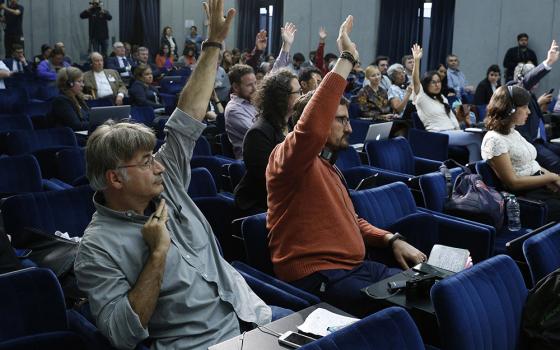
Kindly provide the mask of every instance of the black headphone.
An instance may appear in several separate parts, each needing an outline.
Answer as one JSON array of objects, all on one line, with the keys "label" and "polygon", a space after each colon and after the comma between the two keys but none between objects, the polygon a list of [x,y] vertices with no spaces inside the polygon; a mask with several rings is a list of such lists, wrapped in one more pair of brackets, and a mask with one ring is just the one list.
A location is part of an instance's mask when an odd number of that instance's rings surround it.
[{"label": "black headphone", "polygon": [[511,105],[512,103],[512,108],[509,113],[508,116],[510,116],[516,112],[515,101],[514,103],[513,92],[513,87],[512,85],[508,85],[507,87],[508,93],[510,99]]},{"label": "black headphone", "polygon": [[65,84],[66,84],[68,88],[72,88],[74,86],[74,82],[70,80],[68,69],[68,67],[65,67],[64,69],[66,77],[66,79]]}]

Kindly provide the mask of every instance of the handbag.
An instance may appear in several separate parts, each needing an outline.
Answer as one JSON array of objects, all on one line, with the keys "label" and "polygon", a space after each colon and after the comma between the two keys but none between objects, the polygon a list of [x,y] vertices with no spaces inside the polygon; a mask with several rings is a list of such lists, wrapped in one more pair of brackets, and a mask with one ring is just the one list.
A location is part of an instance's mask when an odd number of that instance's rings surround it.
[{"label": "handbag", "polygon": [[[469,168],[459,164],[453,160],[449,160],[442,163],[440,170],[446,179],[447,191],[447,199],[444,205],[444,213],[470,220],[487,224],[495,227],[498,233],[503,226],[505,216],[504,214],[505,210],[504,199],[499,192],[485,184],[480,175],[472,173]],[[446,163],[451,162],[460,167],[463,171],[455,180],[451,186],[451,175]]]}]

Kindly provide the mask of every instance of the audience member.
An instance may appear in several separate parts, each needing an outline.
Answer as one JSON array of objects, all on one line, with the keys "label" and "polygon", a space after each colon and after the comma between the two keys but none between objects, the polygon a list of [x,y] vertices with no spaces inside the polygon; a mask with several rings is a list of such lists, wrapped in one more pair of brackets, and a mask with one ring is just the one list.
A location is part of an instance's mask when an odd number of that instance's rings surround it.
[{"label": "audience member", "polygon": [[420,119],[424,125],[427,131],[443,133],[449,135],[449,145],[465,146],[469,152],[469,162],[474,162],[481,159],[480,154],[481,137],[479,134],[466,132],[461,130],[456,116],[451,112],[451,108],[446,97],[441,94],[441,80],[439,74],[435,71],[427,72],[422,80],[420,80],[420,60],[422,57],[422,49],[419,45],[415,44],[412,49],[414,59],[413,78],[412,82],[413,90],[413,101],[415,105]]},{"label": "audience member", "polygon": [[357,102],[360,108],[360,116],[363,118],[370,118],[376,120],[392,120],[394,115],[391,113],[391,107],[389,103],[387,91],[380,86],[381,78],[382,76],[377,66],[371,65],[365,68],[365,76],[369,83],[360,90],[357,96]]},{"label": "audience member", "polygon": [[225,102],[229,101],[229,95],[231,86],[228,75],[225,70],[220,64],[217,68],[216,78],[214,86],[214,91],[216,94],[219,101]]},{"label": "audience member", "polygon": [[305,56],[302,53],[298,52],[293,55],[292,60],[288,67],[296,76],[298,76],[300,71],[301,67],[305,60]]},{"label": "audience member", "polygon": [[478,105],[487,105],[496,89],[501,86],[501,82],[500,75],[501,74],[499,66],[494,64],[490,66],[487,70],[486,74],[486,78],[481,81],[478,85],[476,89],[474,97],[473,104]]},{"label": "audience member", "polygon": [[[267,34],[266,30],[262,30],[257,33],[255,40],[255,46],[250,53],[245,53],[241,54],[239,61],[242,64],[246,64],[252,67],[255,72],[256,72],[261,63],[263,59],[263,55],[266,49],[268,41]],[[245,59],[242,57],[245,56]]]},{"label": "audience member", "polygon": [[505,81],[508,82],[514,79],[514,76],[513,76],[515,68],[519,63],[531,63],[534,65],[536,65],[538,61],[535,52],[528,47],[529,38],[528,34],[524,33],[520,33],[517,37],[518,46],[514,47],[508,49],[504,57],[503,64],[505,71]]},{"label": "audience member", "polygon": [[89,125],[88,118],[88,108],[85,102],[85,97],[82,92],[84,84],[83,74],[80,69],[73,67],[67,67],[59,70],[57,75],[56,84],[60,92],[58,96],[54,98],[51,105],[51,109],[48,115],[48,120],[58,127],[69,127],[76,131],[87,130]]},{"label": "audience member", "polygon": [[[93,188],[97,191],[93,200],[97,210],[82,239],[75,264],[76,274],[80,288],[88,293],[92,313],[101,332],[115,347],[131,349],[149,337],[153,349],[204,349],[240,334],[240,321],[262,325],[271,320],[272,310],[251,291],[241,275],[222,258],[211,227],[186,192],[191,174],[188,161],[192,156],[194,146],[205,126],[203,121],[212,89],[220,49],[212,46],[203,47],[198,66],[180,95],[177,108],[166,124],[167,136],[165,145],[154,155],[152,150],[157,142],[153,131],[140,124],[123,123],[102,125],[91,135],[86,149],[87,175]],[[225,18],[222,13],[223,1],[209,0],[209,43],[223,43],[236,11],[230,10]]]},{"label": "audience member", "polygon": [[136,65],[137,66],[141,64],[148,65],[151,69],[154,80],[158,80],[162,78],[164,76],[164,72],[160,71],[155,64],[149,62],[149,58],[150,56],[148,47],[140,46],[138,49]]},{"label": "audience member", "polygon": [[540,80],[549,73],[553,66],[558,60],[560,54],[557,42],[553,40],[545,60],[536,67],[530,63],[524,64],[520,63],[516,68],[514,73],[515,81],[507,83],[510,85],[518,85],[528,90],[531,94],[531,100],[529,103],[530,114],[525,124],[516,127],[517,131],[529,142],[533,144],[537,151],[537,161],[543,167],[555,173],[560,173],[560,146],[549,142],[545,130],[542,109],[551,101],[552,95],[545,93],[538,98],[533,92]]},{"label": "audience member", "polygon": [[32,73],[32,69],[31,65],[26,59],[24,53],[24,49],[22,45],[16,44],[12,45],[13,49],[12,53],[12,57],[4,59],[4,63],[12,73]]},{"label": "audience member", "polygon": [[487,161],[499,179],[507,190],[517,195],[536,200],[545,202],[547,206],[547,222],[560,220],[560,176],[548,170],[537,162],[537,149],[522,136],[514,127],[524,125],[530,113],[529,106],[531,99],[530,93],[520,86],[500,86],[493,95],[488,106],[488,115],[485,121],[488,131],[484,137],[481,148],[482,158]]},{"label": "audience member", "polygon": [[150,66],[140,63],[134,70],[134,80],[129,89],[130,104],[134,106],[150,106],[154,108],[162,108],[161,99],[156,89],[151,86],[154,78]]},{"label": "audience member", "polygon": [[173,36],[173,32],[171,27],[170,26],[166,26],[163,30],[161,39],[160,40],[160,47],[167,45],[169,49],[169,53],[173,60],[177,60],[179,58],[178,53],[178,49],[176,41],[174,37]]},{"label": "audience member", "polygon": [[132,49],[131,44],[127,42],[123,42],[123,44],[125,51],[125,56],[130,62],[134,62],[134,60],[132,54]]},{"label": "audience member", "polygon": [[129,81],[131,77],[131,73],[133,65],[133,61],[126,57],[125,47],[122,42],[116,41],[113,46],[114,57],[109,57],[107,60],[107,67],[118,72],[125,83]]},{"label": "audience member", "polygon": [[7,78],[11,76],[13,74],[5,64],[4,62],[0,60],[0,90],[6,89],[4,78]]},{"label": "audience member", "polygon": [[83,78],[84,84],[84,92],[92,96],[93,99],[102,99],[106,98],[116,105],[123,105],[123,99],[127,93],[126,87],[117,71],[110,69],[104,69],[104,58],[99,52],[92,52],[90,56],[91,64],[91,70],[85,73]]},{"label": "audience member", "polygon": [[91,0],[89,8],[85,10],[80,14],[80,18],[84,19],[88,19],[89,33],[89,51],[95,51],[100,52],[103,56],[107,56],[108,41],[109,37],[108,30],[108,21],[112,20],[112,16],[108,10],[102,8],[102,4],[100,0]]},{"label": "audience member", "polygon": [[47,44],[43,44],[42,46],[41,44],[41,54],[37,55],[33,58],[33,66],[34,70],[36,70],[39,64],[44,60],[45,60],[49,59],[52,52],[52,48]]},{"label": "audience member", "polygon": [[303,68],[315,68],[315,63],[317,51],[315,50],[313,50],[309,52],[308,56],[308,60],[307,60],[300,66]]},{"label": "audience member", "polygon": [[455,96],[455,92],[453,89],[449,88],[447,80],[447,68],[445,64],[441,63],[437,67],[436,71],[440,77],[442,86],[441,88],[441,92],[444,96],[449,97],[453,97]]},{"label": "audience member", "polygon": [[233,149],[236,159],[242,159],[243,155],[243,140],[247,131],[254,124],[257,113],[255,106],[251,103],[251,99],[256,90],[257,82],[253,68],[247,65],[237,64],[230,68],[228,75],[231,85],[231,91],[230,100],[226,106],[225,111],[225,126],[228,137],[233,146]]},{"label": "audience member", "polygon": [[308,67],[310,68],[305,68],[300,71],[298,79],[302,90],[302,94],[306,94],[308,92],[316,89],[322,80],[321,72],[317,68],[313,67]]},{"label": "audience member", "polygon": [[[409,108],[410,97],[412,93],[412,84],[406,85],[406,76],[404,67],[400,64],[397,63],[390,66],[387,70],[388,75],[392,83],[387,92],[390,105],[393,111],[398,114],[400,118],[407,119],[410,117],[411,106]],[[383,89],[382,83],[381,86]]]},{"label": "audience member", "polygon": [[72,58],[66,55],[65,46],[63,42],[59,41],[60,42],[55,43],[54,48],[58,48],[61,49],[64,53],[64,61],[71,65],[72,65]]},{"label": "audience member", "polygon": [[178,59],[177,64],[178,66],[187,67],[193,70],[196,66],[196,46],[191,43],[188,44],[186,44],[182,53],[182,56]]},{"label": "audience member", "polygon": [[71,66],[66,62],[64,60],[64,52],[60,48],[56,48],[52,50],[52,51],[48,60],[44,60],[40,62],[37,68],[37,76],[42,79],[46,80],[53,81],[57,80],[57,72],[62,68]]},{"label": "audience member", "polygon": [[[377,56],[373,64],[377,66],[380,71],[382,75],[382,79],[380,85],[382,87],[386,90],[389,91],[390,88],[392,84],[388,71],[389,63],[389,58],[386,56]],[[370,82],[366,81],[366,84]]]},{"label": "audience member", "polygon": [[234,48],[231,50],[232,54],[232,61],[233,65],[240,63],[241,52],[240,49],[236,48]]},{"label": "audience member", "polygon": [[0,4],[0,10],[4,10],[4,17],[3,19],[5,24],[4,29],[4,44],[6,57],[12,55],[12,47],[14,44],[18,44],[24,47],[24,36],[22,26],[23,21],[24,7],[18,3],[18,0],[7,0],[7,5],[3,0]]},{"label": "audience member", "polygon": [[321,71],[321,75],[324,76],[329,70],[329,64],[334,60],[338,58],[336,55],[329,53],[326,55],[324,55],[325,47],[325,42],[328,35],[324,27],[320,27],[318,34],[319,34],[319,43],[316,52],[314,65]]},{"label": "audience member", "polygon": [[185,38],[185,45],[191,43],[194,45],[195,49],[195,56],[198,57],[200,53],[201,47],[201,45],[203,41],[204,40],[200,34],[198,34],[197,27],[193,25],[194,26],[191,26],[189,35]]},{"label": "audience member", "polygon": [[155,63],[158,68],[163,71],[169,71],[173,69],[173,65],[174,57],[171,53],[171,52],[167,44],[163,44],[160,48],[160,49],[156,55],[155,59]]},{"label": "audience member", "polygon": [[233,60],[232,52],[228,50],[226,50],[223,52],[221,64],[226,73],[229,73],[230,68],[234,65]]},{"label": "audience member", "polygon": [[405,69],[405,73],[407,78],[407,82],[411,82],[412,80],[412,72],[414,63],[414,59],[412,55],[404,55],[401,60],[403,65]]},{"label": "audience member", "polygon": [[472,93],[475,89],[471,86],[469,86],[463,72],[459,70],[460,62],[458,56],[454,54],[447,55],[447,74],[448,86],[455,91],[456,95],[460,98],[464,95],[468,93]]},{"label": "audience member", "polygon": [[357,217],[346,187],[338,170],[334,165],[337,152],[349,146],[347,137],[351,132],[347,108],[343,93],[346,86],[346,79],[358,57],[358,52],[348,36],[353,18],[349,15],[341,27],[338,42],[342,56],[321,83],[317,90],[299,98],[306,106],[294,129],[271,153],[266,172],[268,199],[267,226],[269,230],[269,248],[275,273],[279,278],[318,295],[324,300],[349,312],[361,315],[366,297],[360,289],[398,272],[377,262],[365,260],[366,246],[391,247],[397,260],[403,267],[425,261],[425,255],[391,233],[374,227],[364,220]]}]

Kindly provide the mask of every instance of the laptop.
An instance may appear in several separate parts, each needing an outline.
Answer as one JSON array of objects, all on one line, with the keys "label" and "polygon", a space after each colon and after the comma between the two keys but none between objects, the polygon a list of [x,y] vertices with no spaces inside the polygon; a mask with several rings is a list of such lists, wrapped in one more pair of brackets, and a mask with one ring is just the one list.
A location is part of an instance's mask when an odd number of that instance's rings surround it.
[{"label": "laptop", "polygon": [[393,124],[393,122],[384,122],[382,123],[378,123],[370,124],[365,138],[364,143],[353,144],[352,147],[359,151],[361,151],[367,142],[371,141],[388,140]]},{"label": "laptop", "polygon": [[119,106],[95,107],[90,109],[89,116],[89,128],[90,132],[106,121],[110,119],[117,121],[130,118],[131,106],[129,105],[123,105]]}]

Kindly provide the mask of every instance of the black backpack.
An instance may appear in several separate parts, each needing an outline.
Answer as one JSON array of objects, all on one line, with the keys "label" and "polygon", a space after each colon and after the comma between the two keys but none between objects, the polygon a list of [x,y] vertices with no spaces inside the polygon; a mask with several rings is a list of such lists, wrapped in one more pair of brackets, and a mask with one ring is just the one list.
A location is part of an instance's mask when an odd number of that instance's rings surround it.
[{"label": "black backpack", "polygon": [[485,184],[480,175],[472,173],[469,168],[461,165],[454,161],[453,163],[462,168],[463,172],[457,177],[451,186],[451,175],[445,163],[450,161],[446,161],[440,166],[440,170],[443,174],[447,183],[447,191],[448,197],[444,207],[444,212],[447,214],[478,222],[484,223],[495,227],[498,232],[502,228],[504,221],[505,202],[502,196],[499,192]]},{"label": "black backpack", "polygon": [[525,340],[530,349],[551,350],[555,350],[560,349],[560,269],[558,269],[540,280],[537,284],[529,293],[524,310],[522,322],[522,330]]}]

